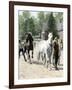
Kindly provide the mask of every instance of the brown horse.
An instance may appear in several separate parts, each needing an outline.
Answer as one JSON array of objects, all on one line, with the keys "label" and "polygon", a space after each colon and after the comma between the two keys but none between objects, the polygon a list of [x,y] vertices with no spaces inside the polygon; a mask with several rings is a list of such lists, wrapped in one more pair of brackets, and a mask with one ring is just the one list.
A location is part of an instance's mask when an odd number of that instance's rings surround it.
[{"label": "brown horse", "polygon": [[[27,53],[28,58],[30,61],[31,64],[30,52],[31,50],[32,52],[32,59],[33,57],[33,38],[31,33],[28,33],[26,39],[26,44],[24,48],[25,48],[24,54],[25,53]],[[25,59],[26,59],[26,58],[25,57]]]}]

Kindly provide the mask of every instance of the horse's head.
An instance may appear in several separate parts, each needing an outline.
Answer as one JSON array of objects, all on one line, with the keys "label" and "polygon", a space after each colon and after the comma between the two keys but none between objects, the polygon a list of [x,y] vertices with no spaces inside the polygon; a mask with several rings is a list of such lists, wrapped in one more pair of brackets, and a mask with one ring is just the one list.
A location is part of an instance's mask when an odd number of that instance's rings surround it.
[{"label": "horse's head", "polygon": [[52,44],[53,34],[51,32],[48,34],[48,38],[47,42],[48,44],[46,45],[51,44]]},{"label": "horse's head", "polygon": [[51,39],[53,38],[53,34],[51,32],[48,34],[48,38]]}]

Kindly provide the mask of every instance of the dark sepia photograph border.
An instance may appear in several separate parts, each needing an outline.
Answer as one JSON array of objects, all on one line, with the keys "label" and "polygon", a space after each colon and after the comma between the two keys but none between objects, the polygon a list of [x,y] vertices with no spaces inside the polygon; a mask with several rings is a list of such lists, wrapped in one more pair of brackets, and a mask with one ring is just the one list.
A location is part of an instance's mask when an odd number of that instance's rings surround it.
[{"label": "dark sepia photograph border", "polygon": [[[57,4],[45,3],[40,3],[26,2],[13,1],[9,1],[9,87],[10,89],[15,88],[26,88],[35,87],[39,87],[54,86],[69,85],[70,85],[70,5],[61,4]],[[16,85],[15,86],[14,79],[15,81],[14,67],[15,69],[14,62],[14,53],[15,55],[14,48],[14,37],[15,39],[14,34],[14,24],[15,26],[14,21],[15,17],[14,16],[14,6],[17,6],[15,5],[22,6],[32,6],[41,7],[45,7],[60,8],[66,8],[67,10],[67,22],[68,20],[67,25],[67,37],[68,35],[67,40],[67,52],[68,50],[67,55],[67,81],[62,82],[58,82],[46,83],[38,83],[34,84],[36,83],[32,84],[22,84],[18,85],[20,84]]]}]

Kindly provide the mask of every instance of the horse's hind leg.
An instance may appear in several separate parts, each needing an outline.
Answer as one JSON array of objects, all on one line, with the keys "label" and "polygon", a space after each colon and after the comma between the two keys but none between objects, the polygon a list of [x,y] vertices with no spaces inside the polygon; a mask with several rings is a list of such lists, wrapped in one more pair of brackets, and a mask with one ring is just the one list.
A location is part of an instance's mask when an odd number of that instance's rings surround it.
[{"label": "horse's hind leg", "polygon": [[25,61],[27,61],[25,56],[26,50],[26,49],[22,51],[23,56]]},{"label": "horse's hind leg", "polygon": [[23,55],[24,56],[24,60],[27,61],[25,56],[25,52]]},{"label": "horse's hind leg", "polygon": [[47,69],[49,66],[49,57],[47,56],[47,52],[46,54],[46,64],[45,62]]},{"label": "horse's hind leg", "polygon": [[40,59],[40,53],[39,51],[37,58],[39,61]]},{"label": "horse's hind leg", "polygon": [[44,60],[44,56],[43,52],[41,52],[41,56],[42,62]]},{"label": "horse's hind leg", "polygon": [[46,62],[46,55],[44,53],[44,66]]}]

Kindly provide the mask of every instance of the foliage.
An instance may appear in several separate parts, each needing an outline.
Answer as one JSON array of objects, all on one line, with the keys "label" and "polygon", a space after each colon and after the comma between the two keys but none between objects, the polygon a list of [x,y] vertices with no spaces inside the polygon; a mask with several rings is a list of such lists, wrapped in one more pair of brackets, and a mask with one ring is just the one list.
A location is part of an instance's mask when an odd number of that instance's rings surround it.
[{"label": "foliage", "polygon": [[52,11],[49,17],[48,24],[48,31],[53,33],[53,38],[56,37],[58,37],[56,24],[56,21],[54,17]]},{"label": "foliage", "polygon": [[18,17],[19,24],[18,22],[19,26],[19,37],[20,39],[24,39],[25,37],[25,33],[30,32],[31,32],[33,36],[34,36],[38,35],[36,36],[41,35],[42,31],[53,32],[53,36],[56,37],[54,36],[58,36],[57,31],[57,26],[56,28],[57,23],[56,20],[61,20],[59,21],[63,22],[63,14],[62,13],[58,13],[54,16],[56,17],[54,17],[52,12],[45,12],[41,11],[36,13],[36,16],[32,15],[33,14],[29,11],[20,11],[19,14],[19,19]]},{"label": "foliage", "polygon": [[38,18],[39,30],[41,34],[43,28],[43,24],[45,20],[45,16],[43,11],[39,12],[38,13]]}]

